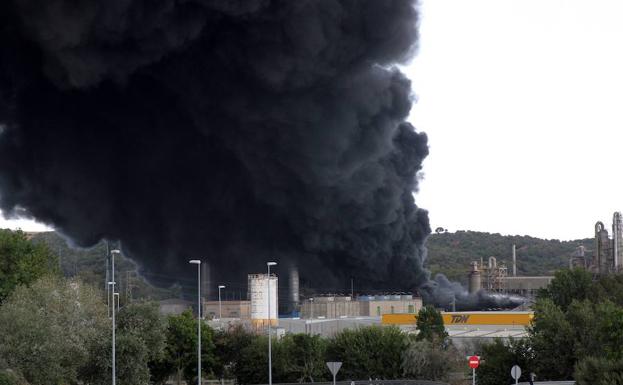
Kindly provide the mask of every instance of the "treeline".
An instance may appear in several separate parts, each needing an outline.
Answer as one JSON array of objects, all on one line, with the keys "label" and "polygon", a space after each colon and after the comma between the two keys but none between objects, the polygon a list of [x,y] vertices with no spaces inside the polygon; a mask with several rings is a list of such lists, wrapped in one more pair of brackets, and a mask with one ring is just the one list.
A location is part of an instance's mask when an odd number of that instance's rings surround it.
[{"label": "treeline", "polygon": [[496,257],[499,262],[504,262],[510,268],[512,263],[511,252],[512,244],[516,245],[518,275],[553,275],[556,270],[569,267],[569,259],[579,245],[583,245],[587,251],[593,249],[593,239],[583,239],[571,241],[548,240],[525,236],[505,236],[495,233],[490,233],[470,231],[458,231],[453,233],[445,232],[431,234],[427,241],[428,255],[426,265],[434,274],[443,273],[453,280],[466,283],[466,272],[471,261],[480,261],[481,257],[486,262],[490,256]]},{"label": "treeline", "polygon": [[[59,271],[57,255],[42,244],[31,242],[24,233],[0,230],[0,276],[2,285],[0,295],[0,385],[47,385],[70,384],[102,385],[111,383],[112,355],[111,322],[102,289],[85,282],[78,277],[67,278]],[[460,370],[461,353],[449,343],[439,312],[426,306],[419,314],[418,327],[421,332],[416,336],[405,333],[394,327],[377,326],[344,331],[329,339],[314,335],[292,334],[273,340],[273,382],[316,382],[330,379],[325,361],[340,361],[344,363],[337,378],[350,380],[375,379],[445,379],[454,371]],[[147,303],[126,303],[117,314],[116,343],[116,378],[119,385],[163,384],[170,378],[188,383],[197,382],[197,320],[190,311],[166,318],[159,314],[157,304]],[[251,333],[240,327],[215,331],[202,322],[202,377],[216,379],[233,379],[240,384],[267,383],[267,336]]]},{"label": "treeline", "polygon": [[509,382],[508,368],[517,363],[524,371],[523,380],[527,381],[529,372],[535,373],[538,380],[574,380],[580,385],[612,385],[623,384],[623,275],[609,275],[594,279],[591,273],[584,270],[576,269],[559,271],[548,288],[541,291],[534,307],[535,317],[529,329],[528,337],[521,340],[511,340],[509,344],[498,340],[493,344],[483,346],[481,352],[486,362],[478,369],[479,385],[495,385]]},{"label": "treeline", "polygon": [[[512,243],[517,245],[517,266],[519,275],[553,275],[556,270],[568,267],[569,258],[579,245],[584,245],[587,251],[593,248],[593,239],[584,239],[572,241],[547,240],[526,236],[503,236],[498,234],[470,231],[458,231],[453,233],[432,234],[427,240],[428,258],[425,265],[434,273],[443,273],[451,279],[466,284],[466,272],[471,261],[482,259],[486,261],[490,256],[494,256],[501,262],[505,262],[510,268]],[[58,267],[65,277],[77,277],[89,282],[101,283],[103,289],[105,281],[105,262],[107,247],[105,241],[87,249],[70,247],[66,241],[55,232],[45,232],[32,235],[33,242],[47,247],[54,256]],[[178,298],[184,290],[191,292],[195,287],[175,286],[169,289],[163,289],[152,286],[142,278],[133,273],[136,268],[131,261],[121,256],[116,262],[121,286],[122,302],[125,301],[126,285],[132,285],[132,298],[137,299],[155,299]],[[164,277],[150,275],[149,280],[156,283]]]},{"label": "treeline", "polygon": [[[100,294],[88,284],[55,276],[44,276],[27,286],[19,285],[0,307],[0,385],[44,385],[67,384],[104,385],[111,383],[111,322]],[[329,361],[340,361],[344,363],[338,377],[342,380],[389,379],[422,379],[445,380],[454,371],[460,370],[461,354],[449,344],[438,311],[426,307],[421,313],[423,332],[417,336],[406,334],[397,328],[376,326],[344,331],[329,339],[317,335],[289,334],[279,339],[273,338],[273,382],[314,382],[331,380],[325,363]],[[116,378],[119,385],[163,384],[172,377],[176,382],[196,383],[197,375],[197,320],[190,311],[166,318],[160,315],[157,306],[151,303],[133,303],[122,307],[117,316],[116,343]],[[239,326],[226,330],[213,330],[202,322],[202,377],[206,379],[233,379],[239,384],[259,384],[268,382],[267,336],[251,333]]]}]

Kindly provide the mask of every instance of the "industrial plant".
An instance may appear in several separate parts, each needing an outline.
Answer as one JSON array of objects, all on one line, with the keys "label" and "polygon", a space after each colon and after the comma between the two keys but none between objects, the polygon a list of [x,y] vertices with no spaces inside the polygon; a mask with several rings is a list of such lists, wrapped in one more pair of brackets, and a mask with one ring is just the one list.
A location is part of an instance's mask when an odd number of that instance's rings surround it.
[{"label": "industrial plant", "polygon": [[480,262],[476,261],[472,262],[471,269],[468,274],[468,288],[470,294],[475,294],[481,290],[490,293],[521,296],[530,299],[534,298],[538,290],[547,286],[553,278],[553,276],[518,276],[516,262],[516,245],[512,245],[512,273],[509,277],[507,266],[503,263],[498,263],[496,257],[490,256],[485,264],[482,258]]},{"label": "industrial plant", "polygon": [[576,252],[570,257],[569,262],[570,268],[583,268],[592,272],[596,275],[603,275],[622,271],[623,263],[623,220],[620,212],[614,212],[612,222],[612,237],[610,237],[608,230],[602,221],[596,222],[594,228],[594,248],[592,251],[592,257],[586,256],[591,254],[591,250],[586,250],[583,245],[578,246]]}]

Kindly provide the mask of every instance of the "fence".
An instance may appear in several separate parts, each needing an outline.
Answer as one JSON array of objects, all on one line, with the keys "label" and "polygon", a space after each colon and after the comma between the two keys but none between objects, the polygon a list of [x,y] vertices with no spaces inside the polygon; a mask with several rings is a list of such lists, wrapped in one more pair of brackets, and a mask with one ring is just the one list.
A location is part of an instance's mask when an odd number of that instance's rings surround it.
[{"label": "fence", "polygon": [[[443,382],[420,380],[368,380],[366,381],[337,381],[335,385],[450,385]],[[315,382],[313,383],[275,383],[272,385],[333,385],[333,382]],[[268,385],[266,384],[260,384],[263,385]]]}]

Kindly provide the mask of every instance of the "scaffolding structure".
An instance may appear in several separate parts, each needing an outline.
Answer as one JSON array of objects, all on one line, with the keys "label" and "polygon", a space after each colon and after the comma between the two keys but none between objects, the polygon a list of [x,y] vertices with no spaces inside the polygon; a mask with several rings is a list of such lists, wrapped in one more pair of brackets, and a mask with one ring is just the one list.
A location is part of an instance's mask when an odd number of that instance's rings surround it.
[{"label": "scaffolding structure", "polygon": [[489,292],[500,293],[505,292],[505,279],[508,275],[508,270],[505,264],[503,263],[498,264],[495,257],[489,257],[486,265],[481,257],[480,265],[478,269],[481,274],[481,288]]}]

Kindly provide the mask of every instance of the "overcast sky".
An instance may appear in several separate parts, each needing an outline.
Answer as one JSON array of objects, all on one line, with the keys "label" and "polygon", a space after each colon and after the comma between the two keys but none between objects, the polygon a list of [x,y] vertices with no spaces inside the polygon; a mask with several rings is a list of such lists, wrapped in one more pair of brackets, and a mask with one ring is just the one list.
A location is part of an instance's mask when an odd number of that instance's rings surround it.
[{"label": "overcast sky", "polygon": [[623,122],[623,22],[623,2],[602,0],[584,1],[560,0],[424,0],[422,7],[420,52],[408,70],[419,101],[413,110],[412,123],[429,134],[430,154],[424,165],[424,179],[416,202],[430,211],[431,225],[445,227],[451,231],[465,229],[563,239],[573,239],[592,236],[594,223],[601,219],[609,228],[614,210],[623,210],[623,167],[620,154]]},{"label": "overcast sky", "polygon": [[[428,133],[431,153],[424,166],[424,178],[417,199],[419,206],[429,209],[432,228],[440,226],[451,230],[476,230],[562,239],[573,239],[592,236],[594,221],[603,220],[610,227],[613,210],[623,210],[623,167],[620,162],[621,130],[623,126],[623,52],[621,48],[623,3],[616,0],[573,1],[569,0],[423,0],[420,49],[417,57],[407,70],[419,100],[413,110],[412,121],[420,130]],[[35,230],[44,228],[26,221],[7,222],[0,219],[0,226]]]}]

